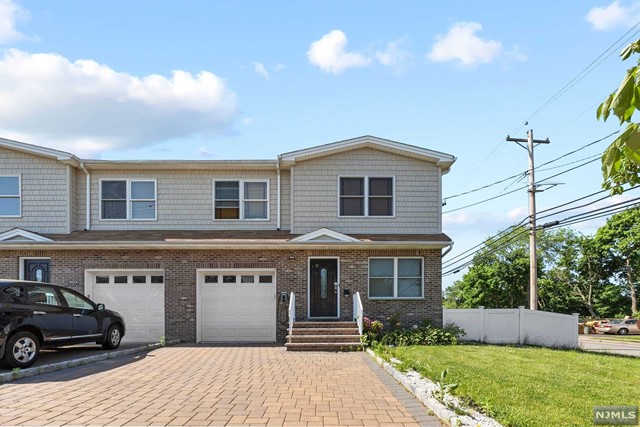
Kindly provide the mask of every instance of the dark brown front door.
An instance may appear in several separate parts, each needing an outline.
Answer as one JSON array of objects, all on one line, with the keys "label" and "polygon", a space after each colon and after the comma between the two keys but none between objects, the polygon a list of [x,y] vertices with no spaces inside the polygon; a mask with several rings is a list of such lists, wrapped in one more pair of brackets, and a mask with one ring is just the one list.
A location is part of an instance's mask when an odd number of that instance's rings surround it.
[{"label": "dark brown front door", "polygon": [[338,318],[338,259],[310,259],[310,317],[319,317]]}]

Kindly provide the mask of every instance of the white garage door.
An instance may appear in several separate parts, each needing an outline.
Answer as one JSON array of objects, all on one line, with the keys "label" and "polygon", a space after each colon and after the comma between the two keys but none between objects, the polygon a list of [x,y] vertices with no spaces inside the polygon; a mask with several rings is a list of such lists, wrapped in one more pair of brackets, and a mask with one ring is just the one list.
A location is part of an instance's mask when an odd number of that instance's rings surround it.
[{"label": "white garage door", "polygon": [[140,341],[158,341],[160,337],[165,335],[165,310],[164,275],[163,271],[130,271],[111,271],[88,272],[87,277],[90,285],[86,292],[94,302],[105,304],[106,308],[118,312],[124,317],[126,325],[126,332],[124,340],[129,342]]},{"label": "white garage door", "polygon": [[275,298],[276,284],[276,276],[274,270],[199,270],[199,299],[198,303],[199,325],[198,341],[203,342],[276,342],[276,302]]}]

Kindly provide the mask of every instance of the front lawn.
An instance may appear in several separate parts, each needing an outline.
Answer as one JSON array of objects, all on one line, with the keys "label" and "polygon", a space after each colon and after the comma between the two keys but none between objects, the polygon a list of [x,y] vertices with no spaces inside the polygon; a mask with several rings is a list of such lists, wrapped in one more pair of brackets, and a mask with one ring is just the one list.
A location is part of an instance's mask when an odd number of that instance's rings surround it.
[{"label": "front lawn", "polygon": [[435,380],[445,368],[449,371],[447,382],[458,383],[457,396],[473,400],[483,411],[507,426],[583,426],[592,425],[593,405],[638,405],[640,398],[640,359],[573,351],[567,351],[528,347],[523,348],[485,345],[458,345],[454,346],[419,346],[388,348],[389,355],[404,361],[408,367],[417,369],[423,376]]}]

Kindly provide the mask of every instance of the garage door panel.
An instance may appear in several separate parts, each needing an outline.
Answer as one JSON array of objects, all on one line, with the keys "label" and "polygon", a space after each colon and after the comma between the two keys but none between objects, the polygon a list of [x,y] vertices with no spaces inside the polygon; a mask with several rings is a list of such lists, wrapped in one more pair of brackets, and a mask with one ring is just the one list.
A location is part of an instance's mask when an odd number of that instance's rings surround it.
[{"label": "garage door panel", "polygon": [[123,341],[157,341],[165,334],[164,323],[164,284],[151,283],[143,284],[101,284],[93,283],[92,288],[92,296],[95,301],[105,304],[106,308],[116,311],[124,317],[127,330]]},{"label": "garage door panel", "polygon": [[200,322],[201,342],[275,342],[275,325],[276,313],[275,284],[242,283],[230,284],[224,284],[214,283],[210,284],[202,283],[200,287]]}]

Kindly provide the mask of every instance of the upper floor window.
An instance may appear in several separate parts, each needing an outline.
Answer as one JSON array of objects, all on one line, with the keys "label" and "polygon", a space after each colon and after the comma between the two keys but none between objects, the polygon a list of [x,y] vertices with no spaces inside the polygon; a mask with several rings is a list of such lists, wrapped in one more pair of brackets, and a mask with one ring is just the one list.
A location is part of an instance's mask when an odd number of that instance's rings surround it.
[{"label": "upper floor window", "polygon": [[21,217],[21,181],[20,176],[0,176],[0,217]]},{"label": "upper floor window", "polygon": [[214,181],[214,219],[234,219],[257,220],[264,220],[268,219],[268,181],[237,180]]},{"label": "upper floor window", "polygon": [[394,179],[391,177],[342,177],[339,183],[340,188],[339,195],[339,216],[394,216]]},{"label": "upper floor window", "polygon": [[152,180],[101,180],[101,219],[134,220],[155,220],[157,216],[157,209],[156,181]]}]

